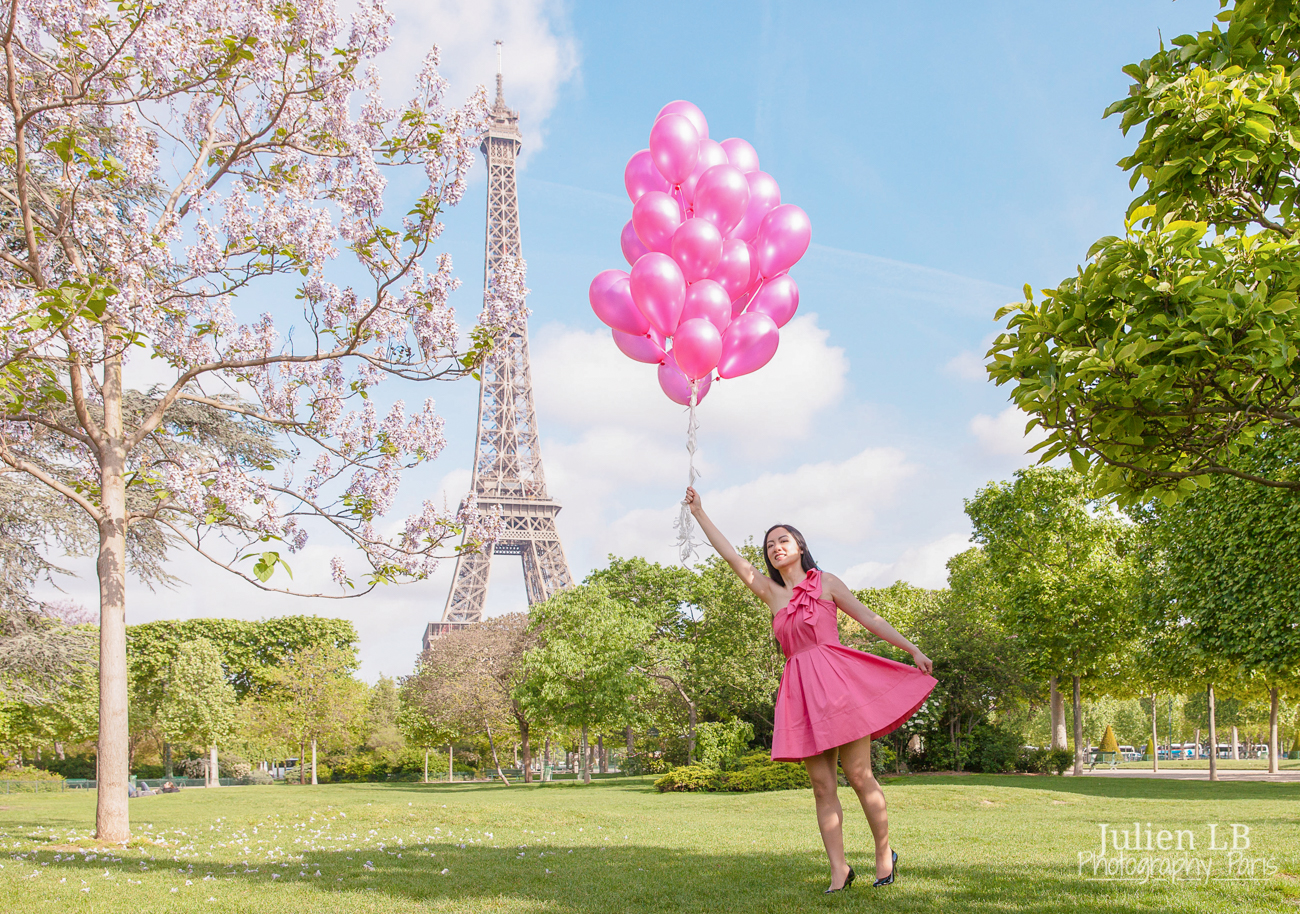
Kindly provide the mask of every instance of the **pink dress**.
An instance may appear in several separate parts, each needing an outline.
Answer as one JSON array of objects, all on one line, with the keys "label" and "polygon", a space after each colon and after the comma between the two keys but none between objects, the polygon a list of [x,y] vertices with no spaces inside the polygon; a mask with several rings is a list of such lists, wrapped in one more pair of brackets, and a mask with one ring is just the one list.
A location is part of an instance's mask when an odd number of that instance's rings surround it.
[{"label": "pink dress", "polygon": [[878,737],[892,732],[914,714],[936,686],[937,680],[915,667],[844,646],[839,639],[836,604],[821,595],[821,572],[814,568],[795,587],[789,604],[773,617],[773,631],[787,659],[776,699],[772,759],[795,762],[867,736]]}]

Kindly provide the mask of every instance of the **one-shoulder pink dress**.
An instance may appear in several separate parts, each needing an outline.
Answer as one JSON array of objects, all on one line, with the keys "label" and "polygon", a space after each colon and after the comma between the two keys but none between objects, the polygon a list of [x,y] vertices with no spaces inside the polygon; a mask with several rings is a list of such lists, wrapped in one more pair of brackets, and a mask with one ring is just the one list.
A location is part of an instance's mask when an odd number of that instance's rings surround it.
[{"label": "one-shoulder pink dress", "polygon": [[836,606],[831,599],[822,597],[821,572],[814,568],[794,588],[790,603],[773,617],[773,631],[787,659],[776,698],[772,760],[795,762],[866,736],[880,737],[897,729],[920,708],[938,681],[915,667],[846,647],[839,640]]}]

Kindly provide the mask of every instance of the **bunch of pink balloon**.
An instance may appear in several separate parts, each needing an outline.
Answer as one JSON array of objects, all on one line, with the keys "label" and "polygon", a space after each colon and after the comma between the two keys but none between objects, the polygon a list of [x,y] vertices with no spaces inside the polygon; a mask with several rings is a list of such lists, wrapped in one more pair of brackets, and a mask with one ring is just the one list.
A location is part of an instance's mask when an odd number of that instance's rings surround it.
[{"label": "bunch of pink balloon", "polygon": [[812,233],[808,216],[797,206],[781,203],[777,181],[760,169],[757,151],[744,139],[711,140],[701,109],[686,101],[673,101],[661,109],[650,132],[649,148],[633,154],[624,171],[625,187],[633,203],[632,217],[621,232],[621,248],[631,270],[604,270],[590,283],[589,298],[596,315],[611,328],[616,346],[634,360],[657,365],[660,385],[671,399],[686,406],[695,383],[697,402],[706,395],[714,377],[733,378],[762,368],[776,353],[780,329],[793,317],[798,305],[798,287],[787,272],[807,250]]}]

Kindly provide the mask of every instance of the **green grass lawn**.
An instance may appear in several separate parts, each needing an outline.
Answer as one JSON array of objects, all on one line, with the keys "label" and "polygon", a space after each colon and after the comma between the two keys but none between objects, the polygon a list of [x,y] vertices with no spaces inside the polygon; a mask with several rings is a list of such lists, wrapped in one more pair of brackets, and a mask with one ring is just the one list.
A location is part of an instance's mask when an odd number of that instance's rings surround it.
[{"label": "green grass lawn", "polygon": [[[95,848],[88,840],[95,798],[89,792],[0,796],[0,895],[8,912],[407,912],[770,912],[864,909],[915,912],[1135,912],[1296,911],[1300,900],[1300,785],[1013,776],[932,776],[886,780],[893,844],[899,853],[898,882],[873,891],[870,833],[860,812],[847,817],[846,840],[860,881],[847,893],[823,897],[828,875],[807,790],[759,794],[657,794],[646,777],[537,787],[396,784],[200,789],[130,801],[137,841],[124,851]],[[1211,881],[1102,881],[1079,875],[1078,854],[1098,848],[1101,822],[1119,827],[1136,821],[1157,830],[1194,829],[1196,856],[1212,860]],[[1209,822],[1218,822],[1220,843],[1233,822],[1249,825],[1252,846],[1242,859],[1270,858],[1276,873],[1258,881],[1221,881],[1228,854],[1203,848]],[[846,810],[853,809],[851,791],[841,790]]]}]

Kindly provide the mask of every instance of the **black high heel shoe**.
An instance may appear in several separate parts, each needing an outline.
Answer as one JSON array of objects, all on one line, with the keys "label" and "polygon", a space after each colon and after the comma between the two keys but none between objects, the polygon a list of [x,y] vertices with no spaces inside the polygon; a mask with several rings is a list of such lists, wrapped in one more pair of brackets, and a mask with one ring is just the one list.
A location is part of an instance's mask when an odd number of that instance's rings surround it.
[{"label": "black high heel shoe", "polygon": [[855,878],[855,873],[852,867],[850,866],[848,874],[843,885],[838,889],[828,889],[824,891],[824,894],[829,894],[842,891],[846,889],[851,885]]},{"label": "black high heel shoe", "polygon": [[891,866],[891,871],[889,875],[885,877],[877,879],[873,882],[872,887],[879,887],[893,884],[896,871],[896,864],[898,857],[896,851],[891,851],[892,855]]}]

